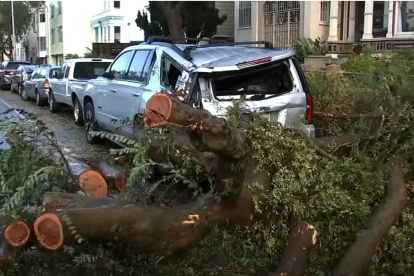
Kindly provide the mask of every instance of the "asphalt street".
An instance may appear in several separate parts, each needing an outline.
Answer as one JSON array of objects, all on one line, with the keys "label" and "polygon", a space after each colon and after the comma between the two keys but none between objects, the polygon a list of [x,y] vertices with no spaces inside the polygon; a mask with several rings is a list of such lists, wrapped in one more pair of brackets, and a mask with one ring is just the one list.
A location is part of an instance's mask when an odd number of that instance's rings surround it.
[{"label": "asphalt street", "polygon": [[[72,152],[86,157],[88,156],[92,158],[109,158],[109,149],[118,147],[109,141],[104,141],[100,144],[96,145],[91,145],[86,142],[84,134],[84,127],[78,126],[73,122],[71,110],[68,108],[63,107],[59,113],[52,114],[48,109],[48,106],[37,107],[34,101],[23,101],[17,93],[12,93],[11,91],[1,90],[0,93],[0,114],[12,108],[18,109],[22,109],[27,112],[34,114],[37,118],[41,120],[54,132],[61,147],[69,149]],[[7,119],[11,119],[15,120],[22,116],[17,112],[13,112],[0,116],[0,120]],[[0,141],[3,141],[4,137],[0,136]]]}]

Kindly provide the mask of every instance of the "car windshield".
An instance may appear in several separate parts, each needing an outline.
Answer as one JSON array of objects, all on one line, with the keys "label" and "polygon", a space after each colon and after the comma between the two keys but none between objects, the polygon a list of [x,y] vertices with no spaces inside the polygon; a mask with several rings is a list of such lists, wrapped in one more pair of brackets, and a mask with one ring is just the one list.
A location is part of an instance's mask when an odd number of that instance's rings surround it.
[{"label": "car windshield", "polygon": [[109,62],[92,62],[86,61],[88,62],[76,62],[75,64],[73,76],[76,79],[94,79],[98,77],[103,75],[103,74],[107,68],[111,63]]},{"label": "car windshield", "polygon": [[19,69],[17,68],[25,63],[9,63],[6,65],[6,69],[9,69],[14,70]]}]

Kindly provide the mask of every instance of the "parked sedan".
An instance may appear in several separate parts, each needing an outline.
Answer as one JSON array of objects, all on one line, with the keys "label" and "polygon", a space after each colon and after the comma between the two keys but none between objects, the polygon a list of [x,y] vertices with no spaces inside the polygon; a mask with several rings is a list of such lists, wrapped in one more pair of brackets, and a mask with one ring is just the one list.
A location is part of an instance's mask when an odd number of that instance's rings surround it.
[{"label": "parked sedan", "polygon": [[23,100],[26,101],[30,99],[34,99],[36,101],[36,105],[41,106],[46,104],[48,99],[47,94],[49,93],[50,85],[50,79],[54,78],[60,70],[61,66],[51,66],[49,67],[40,67],[35,70],[32,74],[31,78],[24,82],[20,95]]},{"label": "parked sedan", "polygon": [[19,94],[21,94],[20,89],[21,91],[22,84],[29,79],[33,72],[39,66],[31,65],[20,65],[11,79],[11,92],[19,91]]}]

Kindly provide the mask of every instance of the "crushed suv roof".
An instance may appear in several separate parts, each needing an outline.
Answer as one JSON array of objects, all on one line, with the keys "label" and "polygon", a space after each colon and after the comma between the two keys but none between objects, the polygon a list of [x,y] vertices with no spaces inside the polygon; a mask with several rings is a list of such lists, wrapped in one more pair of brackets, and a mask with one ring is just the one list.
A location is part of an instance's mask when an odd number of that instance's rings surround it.
[{"label": "crushed suv roof", "polygon": [[[252,60],[261,58],[266,57],[273,57],[279,59],[286,58],[295,55],[294,51],[288,50],[281,50],[273,48],[252,47],[242,46],[218,46],[212,47],[198,47],[191,51],[192,62],[197,66],[210,67],[216,67],[233,66],[239,63],[244,62],[248,60]],[[176,44],[176,46],[182,50],[188,47],[194,45],[184,44]]]}]

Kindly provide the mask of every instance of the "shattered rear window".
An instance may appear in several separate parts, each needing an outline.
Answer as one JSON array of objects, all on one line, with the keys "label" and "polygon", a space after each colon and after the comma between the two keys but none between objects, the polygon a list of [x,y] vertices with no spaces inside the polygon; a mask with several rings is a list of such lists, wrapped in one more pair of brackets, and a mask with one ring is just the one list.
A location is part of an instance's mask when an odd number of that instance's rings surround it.
[{"label": "shattered rear window", "polygon": [[239,99],[243,97],[247,100],[261,100],[291,92],[293,89],[293,79],[291,75],[289,63],[285,61],[286,62],[270,63],[265,65],[252,67],[237,71],[223,73],[219,76],[212,78],[212,83],[214,96],[219,100],[228,100]]}]

